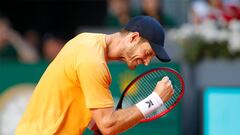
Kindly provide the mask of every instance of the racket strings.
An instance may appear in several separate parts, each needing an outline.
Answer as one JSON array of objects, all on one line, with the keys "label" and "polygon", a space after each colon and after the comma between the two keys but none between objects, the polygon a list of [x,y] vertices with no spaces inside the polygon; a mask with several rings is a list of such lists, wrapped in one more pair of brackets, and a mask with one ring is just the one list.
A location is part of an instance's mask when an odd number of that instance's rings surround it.
[{"label": "racket strings", "polygon": [[[136,97],[141,100],[141,97],[143,97],[150,94],[154,89],[155,85],[148,85],[151,84],[150,82],[146,83],[149,79],[146,77],[142,79],[142,81],[137,82],[135,86],[134,84],[132,88],[135,89],[139,89],[139,91],[145,91],[140,93],[139,92],[140,96],[132,96],[133,98]],[[175,88],[176,90],[175,89],[175,94],[172,96],[177,97],[179,96],[177,95],[179,95],[181,91],[177,88]],[[139,88],[139,84],[141,84],[144,86]],[[147,88],[149,88],[149,86],[151,90],[146,89]],[[155,75],[154,78],[156,77]],[[144,88],[144,89],[140,89],[143,88]],[[170,101],[173,99],[169,100]],[[130,89],[129,91],[131,91]]]},{"label": "racket strings", "polygon": [[123,102],[123,106],[124,108],[130,106],[139,102],[145,98],[152,93],[158,81],[160,81],[164,76],[168,76],[172,83],[174,90],[174,95],[166,102],[165,102],[163,106],[158,109],[148,116],[148,118],[159,114],[160,113],[165,111],[166,110],[175,103],[181,93],[182,89],[181,84],[178,77],[173,73],[161,70],[157,71],[146,75],[137,81],[131,86],[125,95]]},{"label": "racket strings", "polygon": [[[148,85],[152,83],[151,82],[145,83],[149,80],[150,80],[148,76],[144,77],[146,78],[143,78],[141,82],[140,81],[137,83],[141,83],[145,86],[141,87],[145,89],[140,89],[143,91],[148,94],[150,94],[154,89],[155,85]],[[174,88],[178,90],[176,91],[176,92],[178,93],[173,95],[176,97],[181,93],[179,92],[177,92],[177,91],[181,91],[177,88]],[[156,78],[158,76],[151,76],[152,74],[149,75],[153,78]],[[148,88],[149,86],[151,90],[150,91],[144,88]],[[166,74],[162,75],[161,73],[160,76],[166,76]],[[141,96],[146,96],[146,94],[142,94]],[[136,89],[136,86],[135,87]]]}]

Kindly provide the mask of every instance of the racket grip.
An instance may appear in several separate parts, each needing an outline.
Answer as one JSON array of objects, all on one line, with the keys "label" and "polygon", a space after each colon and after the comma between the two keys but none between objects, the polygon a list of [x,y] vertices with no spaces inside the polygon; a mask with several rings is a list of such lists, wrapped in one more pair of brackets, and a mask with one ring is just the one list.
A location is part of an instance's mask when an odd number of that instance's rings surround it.
[{"label": "racket grip", "polygon": [[98,129],[96,131],[95,130],[93,135],[102,135],[101,131]]}]

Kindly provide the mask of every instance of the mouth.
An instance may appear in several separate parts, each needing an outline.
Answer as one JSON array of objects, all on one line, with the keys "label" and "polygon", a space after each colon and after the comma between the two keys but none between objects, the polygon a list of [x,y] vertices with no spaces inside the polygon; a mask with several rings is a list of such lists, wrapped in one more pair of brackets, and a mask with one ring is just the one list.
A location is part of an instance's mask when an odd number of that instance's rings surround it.
[{"label": "mouth", "polygon": [[143,63],[142,60],[138,59],[136,61],[136,65],[139,65]]},{"label": "mouth", "polygon": [[128,64],[130,69],[132,69],[132,70],[136,68],[138,65],[143,64],[143,61],[140,59],[138,58],[134,60],[129,62]]}]

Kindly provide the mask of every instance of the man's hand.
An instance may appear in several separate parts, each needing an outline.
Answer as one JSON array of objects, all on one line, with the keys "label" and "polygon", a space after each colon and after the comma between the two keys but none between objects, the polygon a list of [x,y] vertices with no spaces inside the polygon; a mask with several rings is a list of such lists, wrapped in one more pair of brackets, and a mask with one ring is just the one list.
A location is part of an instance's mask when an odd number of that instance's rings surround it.
[{"label": "man's hand", "polygon": [[173,87],[171,83],[171,79],[170,81],[169,79],[166,75],[162,80],[158,82],[154,90],[160,97],[164,103],[168,101],[172,96],[174,93]]}]

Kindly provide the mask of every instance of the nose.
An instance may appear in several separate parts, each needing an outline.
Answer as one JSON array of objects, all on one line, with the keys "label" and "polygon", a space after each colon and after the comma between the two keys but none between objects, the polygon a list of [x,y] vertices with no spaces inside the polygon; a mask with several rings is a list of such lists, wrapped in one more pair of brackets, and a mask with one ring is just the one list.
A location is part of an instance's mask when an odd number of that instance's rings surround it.
[{"label": "nose", "polygon": [[150,64],[151,58],[152,57],[146,57],[148,58],[144,59],[144,65],[147,66],[148,66],[149,62]]}]

